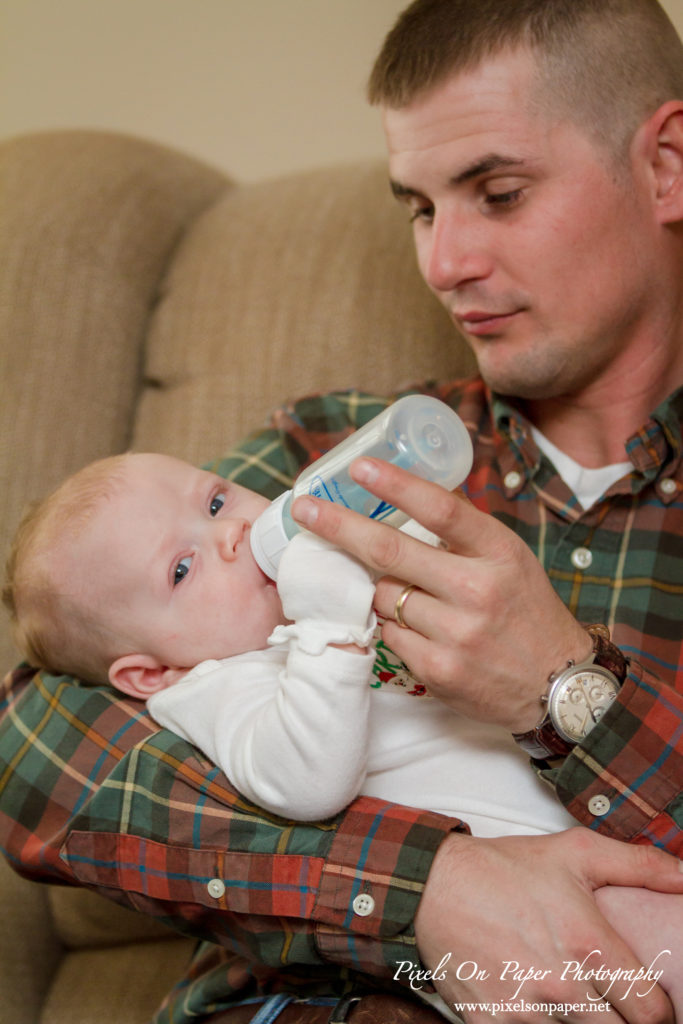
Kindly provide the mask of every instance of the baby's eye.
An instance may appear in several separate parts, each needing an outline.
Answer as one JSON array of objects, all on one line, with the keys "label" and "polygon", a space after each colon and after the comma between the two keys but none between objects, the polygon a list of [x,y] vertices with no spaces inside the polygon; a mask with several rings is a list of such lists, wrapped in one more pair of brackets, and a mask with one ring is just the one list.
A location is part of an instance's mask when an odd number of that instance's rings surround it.
[{"label": "baby's eye", "polygon": [[192,556],[186,556],[185,558],[181,559],[175,568],[173,582],[173,586],[175,586],[186,577],[190,570],[192,562]]},{"label": "baby's eye", "polygon": [[210,516],[215,517],[225,503],[226,497],[224,493],[220,493],[215,495],[211,502],[210,507]]}]

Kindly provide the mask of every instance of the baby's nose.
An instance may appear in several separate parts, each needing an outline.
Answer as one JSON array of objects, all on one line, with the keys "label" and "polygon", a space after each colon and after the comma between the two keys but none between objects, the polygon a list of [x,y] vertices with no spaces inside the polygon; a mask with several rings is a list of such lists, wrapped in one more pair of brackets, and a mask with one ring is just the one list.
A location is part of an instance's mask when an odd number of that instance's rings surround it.
[{"label": "baby's nose", "polygon": [[230,561],[236,557],[238,548],[241,543],[248,528],[249,524],[247,520],[242,518],[221,519],[217,525],[218,543],[219,552],[224,559]]}]

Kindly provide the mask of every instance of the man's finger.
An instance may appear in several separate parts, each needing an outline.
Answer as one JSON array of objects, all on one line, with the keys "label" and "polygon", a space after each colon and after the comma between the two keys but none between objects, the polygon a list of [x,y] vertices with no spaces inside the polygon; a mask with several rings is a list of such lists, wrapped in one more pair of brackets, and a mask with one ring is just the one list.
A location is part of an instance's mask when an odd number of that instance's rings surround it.
[{"label": "man's finger", "polygon": [[[480,512],[460,493],[447,491],[439,485],[423,480],[408,472],[381,460],[362,458],[352,464],[351,475],[358,483],[380,499],[399,509],[447,542],[452,549],[467,555],[475,555],[490,544],[489,531],[497,525],[490,517]],[[337,521],[328,516],[322,524],[309,527],[320,534],[322,525],[326,529]],[[304,506],[297,499],[291,511],[295,517],[300,514]],[[343,533],[330,538],[344,547]]]},{"label": "man's finger", "polygon": [[[666,851],[647,845],[635,845],[624,843],[616,847],[610,846],[609,858],[602,862],[605,868],[604,876],[593,871],[593,881],[598,888],[603,884],[640,887],[662,892],[683,893],[683,862]],[[591,833],[591,842],[606,842],[606,837]]]},{"label": "man's finger", "polygon": [[412,582],[424,589],[434,590],[432,584],[441,573],[441,563],[444,553],[408,536],[391,526],[373,521],[360,514],[327,501],[306,496],[297,498],[292,506],[292,516],[301,525],[345,550],[382,575],[390,575]]},{"label": "man's finger", "polygon": [[381,460],[365,457],[355,461],[349,470],[353,479],[382,500],[400,509],[423,526],[448,542],[451,547],[465,555],[477,555],[488,542],[488,526],[494,524],[490,517],[477,510],[461,492],[447,490],[435,483],[426,481],[403,469]]}]

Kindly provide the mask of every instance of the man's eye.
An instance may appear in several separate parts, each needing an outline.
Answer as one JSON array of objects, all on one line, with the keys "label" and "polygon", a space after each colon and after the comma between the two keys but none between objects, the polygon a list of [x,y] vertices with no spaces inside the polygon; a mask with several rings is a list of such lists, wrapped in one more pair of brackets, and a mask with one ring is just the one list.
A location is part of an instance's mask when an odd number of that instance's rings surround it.
[{"label": "man's eye", "polygon": [[173,586],[176,586],[189,573],[192,562],[192,556],[186,556],[185,558],[181,559],[175,568],[173,582]]},{"label": "man's eye", "polygon": [[486,198],[486,201],[489,206],[505,208],[515,205],[522,197],[522,189],[516,189],[498,193],[489,193]]},{"label": "man's eye", "polygon": [[427,223],[431,223],[433,219],[434,213],[433,206],[426,204],[424,205],[414,205],[410,207],[410,223],[421,221]]},{"label": "man's eye", "polygon": [[211,502],[210,507],[210,516],[215,517],[224,505],[226,500],[226,497],[224,493],[219,494],[215,495]]}]

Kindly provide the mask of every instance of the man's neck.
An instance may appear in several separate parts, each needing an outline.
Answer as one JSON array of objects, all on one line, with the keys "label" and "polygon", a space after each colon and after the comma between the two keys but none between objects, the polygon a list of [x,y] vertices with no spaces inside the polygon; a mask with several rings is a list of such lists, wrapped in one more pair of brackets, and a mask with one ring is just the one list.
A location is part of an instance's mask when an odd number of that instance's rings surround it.
[{"label": "man's neck", "polygon": [[623,411],[619,408],[592,411],[573,407],[568,400],[557,399],[550,403],[539,402],[526,404],[524,410],[531,422],[558,449],[586,468],[597,468],[625,461],[625,444],[647,417],[642,418],[634,427],[632,418],[622,415]]},{"label": "man's neck", "polygon": [[626,442],[644,425],[655,408],[683,383],[683,352],[675,364],[656,374],[639,376],[635,374],[619,376],[615,379],[606,378],[575,395],[558,396],[550,399],[528,400],[521,407],[534,426],[558,448],[586,468],[596,468],[624,461]]},{"label": "man's neck", "polygon": [[683,383],[683,290],[680,285],[683,268],[683,234],[675,257],[669,260],[650,296],[647,308],[632,322],[618,345],[611,345],[612,354],[604,366],[571,392],[545,398],[527,398],[520,406],[536,428],[558,448],[585,468],[598,468],[624,461],[626,444],[635,433],[642,428],[656,408]]},{"label": "man's neck", "polygon": [[625,457],[625,445],[628,440],[647,418],[647,413],[637,421],[620,406],[591,409],[572,404],[571,399],[558,398],[553,400],[526,403],[523,410],[537,429],[560,450],[586,468],[595,468],[623,461]]}]

